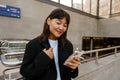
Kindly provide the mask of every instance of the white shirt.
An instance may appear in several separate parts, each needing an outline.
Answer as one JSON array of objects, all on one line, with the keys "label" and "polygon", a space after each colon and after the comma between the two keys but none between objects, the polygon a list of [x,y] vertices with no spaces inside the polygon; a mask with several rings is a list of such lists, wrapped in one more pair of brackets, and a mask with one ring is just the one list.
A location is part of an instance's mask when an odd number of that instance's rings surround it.
[{"label": "white shirt", "polygon": [[61,80],[59,67],[58,56],[58,40],[50,40],[49,38],[49,42],[52,49],[53,47],[53,52],[54,56],[55,64],[57,72],[57,79],[55,80]]}]

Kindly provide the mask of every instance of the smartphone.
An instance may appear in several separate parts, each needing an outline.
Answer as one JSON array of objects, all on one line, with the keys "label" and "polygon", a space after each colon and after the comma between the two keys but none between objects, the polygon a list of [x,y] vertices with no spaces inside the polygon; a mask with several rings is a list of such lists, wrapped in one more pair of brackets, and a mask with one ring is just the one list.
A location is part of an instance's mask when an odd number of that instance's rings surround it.
[{"label": "smartphone", "polygon": [[85,58],[81,56],[84,54],[84,51],[74,51],[73,56],[77,56],[81,59],[83,59]]},{"label": "smartphone", "polygon": [[[69,61],[67,62],[71,61],[71,57],[76,56],[83,60],[84,60],[84,57],[81,56],[84,54],[84,51],[79,51],[75,50],[73,54],[67,58],[68,59],[64,62]],[[65,62],[64,64],[66,65]]]}]

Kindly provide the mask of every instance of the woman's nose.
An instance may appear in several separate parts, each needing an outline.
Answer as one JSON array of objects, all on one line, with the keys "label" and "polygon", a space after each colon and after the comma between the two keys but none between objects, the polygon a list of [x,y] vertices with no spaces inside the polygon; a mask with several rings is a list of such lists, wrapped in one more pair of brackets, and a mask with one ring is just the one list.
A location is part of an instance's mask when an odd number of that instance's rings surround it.
[{"label": "woman's nose", "polygon": [[63,29],[63,25],[61,25],[60,24],[59,29]]}]

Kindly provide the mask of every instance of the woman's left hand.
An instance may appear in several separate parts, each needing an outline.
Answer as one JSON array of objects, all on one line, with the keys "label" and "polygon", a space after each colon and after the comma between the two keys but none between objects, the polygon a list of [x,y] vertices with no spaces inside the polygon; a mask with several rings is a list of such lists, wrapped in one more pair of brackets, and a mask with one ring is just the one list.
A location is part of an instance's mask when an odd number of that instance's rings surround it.
[{"label": "woman's left hand", "polygon": [[74,55],[70,56],[65,62],[64,65],[70,67],[71,69],[75,69],[79,66],[80,62],[80,58],[77,56],[72,56]]}]

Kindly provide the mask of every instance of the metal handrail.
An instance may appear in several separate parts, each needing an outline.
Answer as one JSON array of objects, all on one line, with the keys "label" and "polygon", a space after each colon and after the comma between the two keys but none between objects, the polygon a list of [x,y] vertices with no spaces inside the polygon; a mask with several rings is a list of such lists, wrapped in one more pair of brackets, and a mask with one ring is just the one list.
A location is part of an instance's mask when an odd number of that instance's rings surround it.
[{"label": "metal handrail", "polygon": [[20,40],[11,40],[13,41],[5,40],[0,40],[1,46],[0,47],[3,47],[4,44],[7,44],[7,47],[10,47],[10,44],[13,43],[13,44],[16,43],[14,44],[19,43],[17,44],[21,43],[19,44],[23,43],[26,44],[30,41]]},{"label": "metal handrail", "polygon": [[[2,74],[3,72],[3,76],[5,80],[11,80],[11,78],[8,77],[7,79],[7,75],[11,75],[10,74],[6,74],[6,72],[10,70],[17,69],[18,68],[19,70],[20,66],[15,66],[17,67],[8,68],[4,70],[3,70]],[[21,75],[20,77],[12,79],[12,80],[23,80]]]},{"label": "metal handrail", "polygon": [[[0,40],[0,54],[5,53],[12,52],[25,51],[25,46],[19,46],[21,45],[14,46],[10,46],[11,43],[15,44],[13,43],[17,44],[15,43],[19,44],[24,43],[22,44],[26,44],[30,41],[22,40],[11,40],[13,41],[5,40]],[[6,44],[6,45],[5,46],[5,44]]]},{"label": "metal handrail", "polygon": [[[3,72],[4,79],[7,80],[11,80],[11,76],[12,74],[11,73],[7,74],[4,73],[7,72],[9,70],[16,69],[14,68],[19,68],[20,64],[21,66],[23,56],[24,54],[25,49],[25,45],[22,44],[26,44],[29,42],[27,41],[21,41],[17,40],[16,42],[16,40],[14,41],[4,40],[0,40],[0,54],[1,52],[0,56],[2,64],[8,67],[9,67],[11,68],[6,68]],[[20,76],[20,78],[13,79],[16,80],[22,80]],[[5,76],[9,75],[9,79],[7,79],[7,77]],[[15,44],[15,46],[11,45],[9,44]]]},{"label": "metal handrail", "polygon": [[116,53],[117,53],[117,49],[120,48],[120,46],[115,46],[113,47],[105,48],[93,50],[85,51],[84,50],[83,55],[86,54],[91,54],[95,53],[96,57],[95,55],[95,61],[98,65],[98,60],[99,56],[98,56],[100,51],[103,51],[110,50],[114,49],[115,56],[117,56]]},{"label": "metal handrail", "polygon": [[1,54],[13,52],[24,52],[25,50],[25,48],[23,47],[0,47],[0,50]]},{"label": "metal handrail", "polygon": [[1,56],[1,62],[5,65],[9,67],[10,66],[17,66],[21,64],[22,62],[23,61],[18,59],[17,61],[8,61],[6,56],[12,56],[19,55],[23,55],[25,53],[23,52],[10,52],[12,53],[1,54],[0,58]]}]

